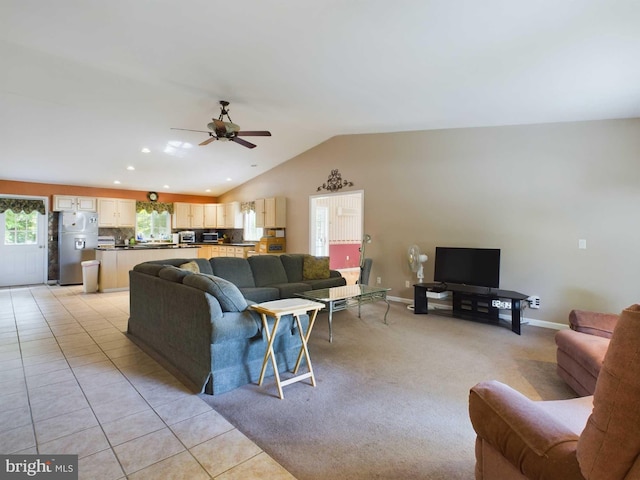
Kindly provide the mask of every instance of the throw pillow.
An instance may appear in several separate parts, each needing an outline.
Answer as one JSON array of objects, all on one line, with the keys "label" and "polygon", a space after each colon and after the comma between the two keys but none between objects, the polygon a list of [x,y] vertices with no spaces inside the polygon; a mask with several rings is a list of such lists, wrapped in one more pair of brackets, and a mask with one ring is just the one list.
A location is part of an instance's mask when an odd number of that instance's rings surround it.
[{"label": "throw pillow", "polygon": [[330,277],[329,261],[329,257],[315,257],[310,255],[304,256],[303,265],[303,280],[326,279]]},{"label": "throw pillow", "polygon": [[191,261],[180,265],[179,268],[185,270],[195,273],[200,273],[200,270],[198,265],[195,261]]}]

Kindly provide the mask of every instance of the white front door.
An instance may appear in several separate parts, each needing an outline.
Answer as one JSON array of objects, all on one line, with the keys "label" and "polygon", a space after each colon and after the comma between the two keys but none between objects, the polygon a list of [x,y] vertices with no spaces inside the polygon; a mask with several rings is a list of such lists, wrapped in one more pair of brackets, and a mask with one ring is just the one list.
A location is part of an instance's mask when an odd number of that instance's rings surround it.
[{"label": "white front door", "polygon": [[36,212],[29,214],[22,212],[16,214],[10,209],[0,215],[0,287],[46,283],[45,269],[46,265],[45,259],[47,239],[46,235],[47,229],[47,215]]}]

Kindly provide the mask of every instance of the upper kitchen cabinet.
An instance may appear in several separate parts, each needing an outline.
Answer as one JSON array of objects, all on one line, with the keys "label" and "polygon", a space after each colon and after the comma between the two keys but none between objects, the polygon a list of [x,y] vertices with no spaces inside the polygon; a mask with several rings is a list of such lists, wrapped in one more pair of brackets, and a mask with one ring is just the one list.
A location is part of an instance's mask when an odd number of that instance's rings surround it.
[{"label": "upper kitchen cabinet", "polygon": [[259,199],[255,200],[256,218],[256,227],[263,228],[286,228],[286,198],[282,197],[271,197],[273,198]]},{"label": "upper kitchen cabinet", "polygon": [[233,202],[225,204],[216,204],[216,220],[217,228],[243,228],[243,220],[239,202]]},{"label": "upper kitchen cabinet", "polygon": [[96,197],[81,197],[61,195],[53,195],[53,211],[85,211],[96,212],[97,206]]},{"label": "upper kitchen cabinet", "polygon": [[98,198],[97,204],[98,220],[99,227],[130,227],[135,228],[136,224],[136,219],[135,200],[127,199],[103,198]]},{"label": "upper kitchen cabinet", "polygon": [[174,205],[173,224],[173,228],[204,228],[204,204],[195,204],[175,202]]},{"label": "upper kitchen cabinet", "polygon": [[217,219],[217,204],[204,204],[204,228],[218,228]]}]

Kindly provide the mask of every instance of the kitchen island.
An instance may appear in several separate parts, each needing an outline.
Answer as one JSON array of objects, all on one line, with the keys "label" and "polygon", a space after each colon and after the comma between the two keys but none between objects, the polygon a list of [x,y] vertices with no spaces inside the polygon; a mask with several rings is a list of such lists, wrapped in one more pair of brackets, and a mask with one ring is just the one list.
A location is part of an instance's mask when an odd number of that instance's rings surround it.
[{"label": "kitchen island", "polygon": [[139,244],[127,246],[105,247],[97,247],[96,252],[96,260],[100,260],[98,287],[98,292],[108,292],[129,289],[129,271],[137,264],[152,260],[161,260],[173,258],[182,258],[189,259],[198,257],[199,245],[186,245],[160,244]]}]

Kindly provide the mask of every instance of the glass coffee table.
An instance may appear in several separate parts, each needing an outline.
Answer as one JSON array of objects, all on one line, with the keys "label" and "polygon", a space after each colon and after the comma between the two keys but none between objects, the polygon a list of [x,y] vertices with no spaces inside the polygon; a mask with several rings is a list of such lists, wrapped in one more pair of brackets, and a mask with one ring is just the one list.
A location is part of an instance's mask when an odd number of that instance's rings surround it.
[{"label": "glass coffee table", "polygon": [[295,295],[310,300],[320,302],[326,305],[328,312],[329,336],[329,341],[332,342],[332,313],[343,310],[347,308],[357,306],[358,308],[358,316],[360,319],[360,307],[364,304],[379,301],[384,301],[387,305],[384,317],[384,323],[387,324],[387,316],[390,305],[387,299],[387,292],[391,289],[358,284],[322,289],[307,291]]}]

